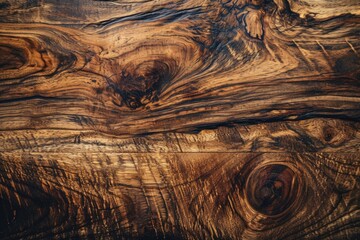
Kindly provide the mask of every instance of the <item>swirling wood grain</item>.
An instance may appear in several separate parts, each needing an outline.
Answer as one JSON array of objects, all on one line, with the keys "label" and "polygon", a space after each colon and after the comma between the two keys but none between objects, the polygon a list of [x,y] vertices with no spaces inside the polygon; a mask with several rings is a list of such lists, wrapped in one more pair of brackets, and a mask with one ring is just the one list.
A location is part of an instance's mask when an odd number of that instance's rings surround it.
[{"label": "swirling wood grain", "polygon": [[146,0],[78,0],[74,1],[36,0],[0,0],[0,239],[357,239],[360,234],[359,174],[360,126],[360,84],[359,50],[360,4],[353,0],[330,1],[318,0],[188,0],[184,1]]},{"label": "swirling wood grain", "polygon": [[[197,6],[190,6],[178,3],[175,8],[161,8],[99,21],[77,27],[39,23],[2,23],[0,31],[3,46],[1,50],[15,69],[4,63],[1,76],[0,100],[2,119],[0,126],[4,129],[25,129],[54,128],[92,130],[120,134],[138,134],[163,131],[195,128],[227,122],[270,121],[285,119],[300,119],[318,116],[359,120],[358,79],[358,35],[356,30],[359,26],[358,17],[350,15],[342,15],[327,19],[301,18],[287,9],[280,11],[275,3],[268,3],[258,6],[239,2],[230,8],[224,3],[213,1]],[[251,31],[250,22],[261,25],[264,32],[258,40]],[[260,11],[262,16],[252,17],[251,11]],[[85,123],[73,120],[79,115]]]}]

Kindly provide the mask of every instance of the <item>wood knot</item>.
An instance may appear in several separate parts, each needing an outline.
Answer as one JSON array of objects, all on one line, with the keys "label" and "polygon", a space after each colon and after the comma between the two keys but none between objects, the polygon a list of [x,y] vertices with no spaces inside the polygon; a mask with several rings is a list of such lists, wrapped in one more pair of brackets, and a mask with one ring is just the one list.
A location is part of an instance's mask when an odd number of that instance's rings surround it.
[{"label": "wood knot", "polygon": [[335,136],[334,128],[333,130],[331,127],[327,127],[323,129],[323,133],[324,139],[326,142],[331,142],[331,141]]},{"label": "wood knot", "polygon": [[335,147],[339,147],[344,145],[355,137],[357,125],[351,122],[347,122],[333,119],[313,119],[301,124],[305,130],[307,135],[313,138],[313,141],[321,147],[327,147],[325,146]]},{"label": "wood knot", "polygon": [[308,194],[308,179],[303,176],[303,166],[289,156],[286,157],[282,162],[277,159],[271,159],[274,155],[270,155],[266,157],[260,156],[246,163],[239,174],[241,176],[236,180],[239,187],[240,204],[239,211],[246,222],[248,227],[253,230],[260,231],[276,228],[286,221],[291,221],[305,205]]},{"label": "wood knot", "polygon": [[268,215],[277,215],[287,210],[293,203],[298,196],[298,182],[296,174],[288,166],[277,164],[271,164],[251,172],[246,184],[245,190],[247,199],[252,208],[261,213]]},{"label": "wood knot", "polygon": [[122,68],[121,72],[117,77],[115,87],[116,91],[120,94],[122,98],[122,102],[129,108],[134,109],[145,106],[150,103],[157,101],[160,93],[165,84],[171,80],[174,72],[175,64],[170,60],[168,61],[152,60],[142,62],[136,65],[130,64]]}]

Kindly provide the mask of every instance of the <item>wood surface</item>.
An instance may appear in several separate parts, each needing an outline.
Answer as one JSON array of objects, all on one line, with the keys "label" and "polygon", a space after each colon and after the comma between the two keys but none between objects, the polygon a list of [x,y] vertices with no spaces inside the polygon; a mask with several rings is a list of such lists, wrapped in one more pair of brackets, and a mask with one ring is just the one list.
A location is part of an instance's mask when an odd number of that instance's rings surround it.
[{"label": "wood surface", "polygon": [[360,2],[356,0],[66,0],[0,0],[0,239],[302,239],[360,239],[360,222]]}]

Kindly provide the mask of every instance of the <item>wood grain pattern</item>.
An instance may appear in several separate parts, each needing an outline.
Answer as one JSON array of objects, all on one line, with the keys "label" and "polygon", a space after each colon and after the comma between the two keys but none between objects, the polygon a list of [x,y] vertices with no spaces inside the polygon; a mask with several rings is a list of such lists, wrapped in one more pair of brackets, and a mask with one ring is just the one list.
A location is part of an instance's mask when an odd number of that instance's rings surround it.
[{"label": "wood grain pattern", "polygon": [[0,132],[0,144],[5,152],[20,153],[26,152],[63,153],[73,152],[80,153],[94,153],[98,152],[107,153],[131,153],[162,152],[167,153],[172,152],[176,153],[187,152],[314,152],[320,152],[355,153],[360,151],[360,123],[351,121],[322,119],[311,119],[293,122],[279,122],[250,125],[233,125],[218,127],[214,129],[206,129],[196,132],[169,132],[131,137],[133,138],[104,134],[96,131],[42,130],[30,130],[4,131]]},{"label": "wood grain pattern", "polygon": [[[2,236],[6,239],[15,239],[27,237],[38,238],[64,238],[75,237],[104,238],[129,237],[172,238],[179,236],[186,239],[213,238],[230,239],[262,239],[331,238],[336,239],[356,237],[358,233],[359,217],[357,182],[360,167],[357,154],[316,153],[172,153],[94,154],[90,153],[46,154],[1,154],[1,176],[2,212]],[[264,206],[260,206],[260,212],[253,209],[249,195],[253,190],[252,177],[260,167],[273,166],[276,164],[291,169],[297,180],[297,192],[293,188],[291,179],[278,179],[289,191],[290,196],[287,208],[280,214],[262,214]],[[278,203],[283,204],[286,199],[280,199]],[[22,228],[13,229],[14,225]]]},{"label": "wood grain pattern", "polygon": [[355,0],[327,1],[311,0],[92,0],[60,1],[50,0],[0,0],[0,239],[357,239],[360,234],[359,156],[360,146],[360,68],[359,53],[360,3]]}]

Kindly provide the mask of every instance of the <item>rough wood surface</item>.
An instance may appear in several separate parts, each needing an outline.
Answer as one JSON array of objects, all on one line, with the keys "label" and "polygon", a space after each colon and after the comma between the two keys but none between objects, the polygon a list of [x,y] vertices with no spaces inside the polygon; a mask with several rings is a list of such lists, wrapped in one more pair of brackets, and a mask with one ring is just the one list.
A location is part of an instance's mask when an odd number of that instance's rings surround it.
[{"label": "rough wood surface", "polygon": [[[217,238],[224,239],[277,239],[328,238],[339,239],[350,238],[355,239],[359,230],[358,182],[360,165],[357,154],[319,153],[153,153],[131,153],[115,154],[111,153],[23,154],[16,155],[4,153],[1,157],[1,210],[4,214],[1,219],[2,235],[10,239],[31,238],[65,238],[86,236],[90,238],[129,237],[169,238],[180,237],[187,239]],[[258,203],[267,198],[266,187],[271,178],[275,179],[274,190],[283,194],[270,204]],[[277,212],[270,211],[273,206]]]},{"label": "rough wood surface", "polygon": [[360,2],[356,0],[133,0],[78,0],[74,1],[36,0],[0,0],[0,239],[315,239],[357,239],[360,234],[360,193],[359,189],[360,149]]},{"label": "rough wood surface", "polygon": [[178,153],[185,152],[315,152],[348,152],[360,152],[360,123],[341,120],[319,119],[311,119],[293,122],[278,122],[249,125],[242,125],[236,124],[229,126],[223,126],[212,129],[208,129],[196,132],[170,132],[138,136],[131,138],[106,134],[94,131],[44,130],[32,130],[0,131],[0,144],[4,151],[15,153],[31,152],[68,153],[74,152],[79,153],[107,153],[174,152]]}]

